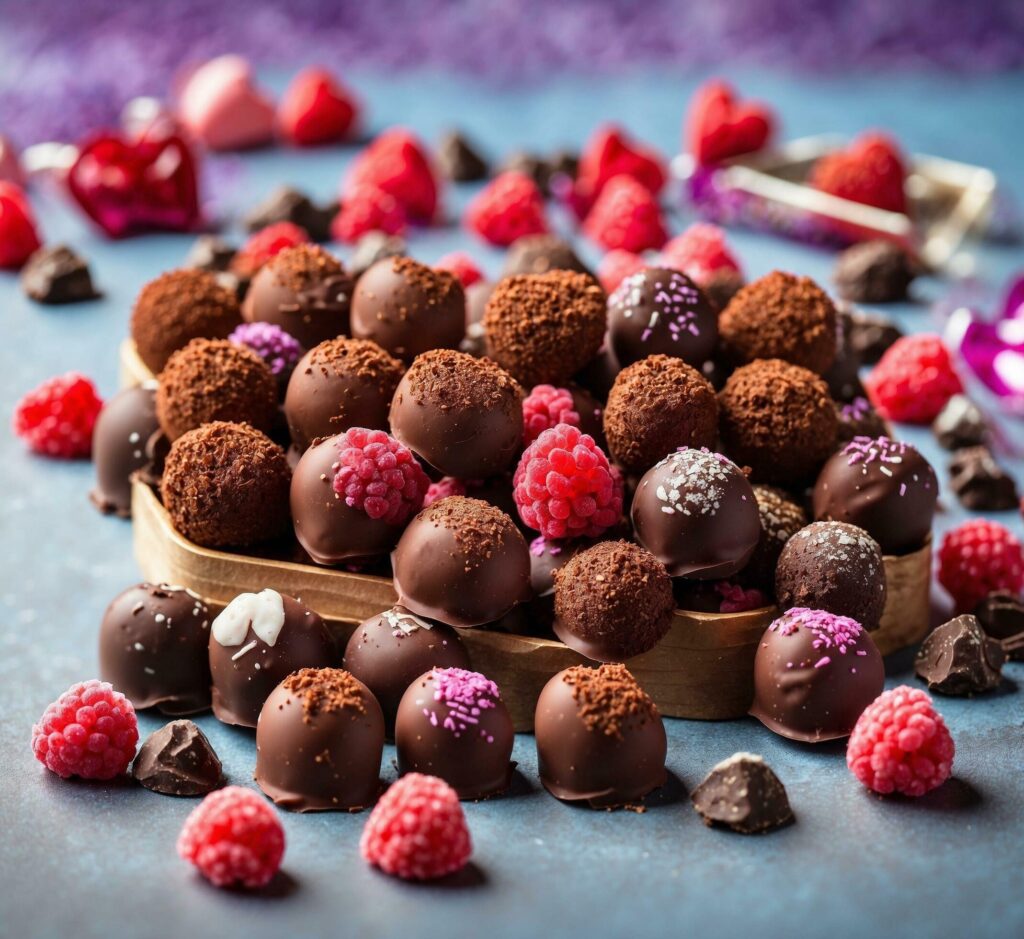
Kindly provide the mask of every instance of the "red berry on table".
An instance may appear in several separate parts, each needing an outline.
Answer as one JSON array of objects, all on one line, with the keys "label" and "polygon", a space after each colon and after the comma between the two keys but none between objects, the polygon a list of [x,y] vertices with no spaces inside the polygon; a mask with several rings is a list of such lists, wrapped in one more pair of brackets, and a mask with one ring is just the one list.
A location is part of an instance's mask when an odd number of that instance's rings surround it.
[{"label": "red berry on table", "polygon": [[762,149],[768,143],[773,130],[774,118],[766,106],[753,102],[740,102],[730,85],[721,81],[709,81],[698,89],[691,102],[685,126],[686,146],[700,165],[709,164]]},{"label": "red berry on table", "polygon": [[570,203],[581,218],[585,216],[609,180],[620,175],[631,177],[655,195],[661,191],[666,181],[666,175],[662,159],[656,151],[628,138],[621,128],[609,125],[598,129],[588,142],[581,154]]},{"label": "red berry on table", "polygon": [[569,424],[576,427],[580,426],[580,415],[576,410],[572,394],[568,389],[560,388],[547,384],[542,384],[534,387],[523,401],[524,424],[523,437],[524,444],[529,445],[543,432],[559,424]]},{"label": "red berry on table", "polygon": [[465,217],[466,226],[491,244],[502,246],[508,246],[518,239],[527,235],[546,233],[549,229],[546,217],[543,196],[535,183],[525,174],[513,170],[499,175],[480,192],[468,206]]},{"label": "red berry on table", "polygon": [[91,454],[93,430],[103,403],[91,381],[83,375],[73,372],[47,380],[24,396],[17,404],[14,416],[14,428],[16,435],[25,440],[33,451],[46,456],[65,459],[86,458]]},{"label": "red berry on table", "polygon": [[907,208],[904,187],[906,173],[903,156],[894,140],[882,133],[868,133],[859,137],[846,149],[827,154],[816,162],[810,175],[810,184],[817,189],[844,199],[895,212],[905,212]]},{"label": "red berry on table", "polygon": [[1003,589],[1018,595],[1024,588],[1024,549],[1018,539],[1005,527],[994,521],[979,519],[969,521],[946,533],[939,551],[938,580],[954,600],[958,612],[970,612],[990,593]]},{"label": "red berry on table", "polygon": [[252,277],[265,264],[284,249],[303,244],[310,243],[311,239],[305,229],[291,222],[281,221],[270,225],[254,233],[242,246],[232,259],[231,266],[232,271],[242,276]]},{"label": "red berry on table", "polygon": [[390,193],[371,185],[360,185],[349,190],[338,212],[331,223],[331,234],[333,239],[345,243],[355,243],[364,235],[376,231],[392,237],[405,233],[407,225],[405,213],[401,205]]},{"label": "red berry on table", "polygon": [[25,262],[31,254],[41,246],[35,220],[26,195],[22,189],[14,183],[0,180],[0,269],[18,270]]},{"label": "red berry on table", "polygon": [[689,277],[700,286],[704,286],[719,271],[740,272],[740,265],[726,243],[724,231],[718,226],[708,223],[695,223],[682,233],[669,241],[662,250],[660,263],[664,266],[677,270]]},{"label": "red berry on table", "polygon": [[484,275],[470,256],[463,252],[456,251],[445,255],[432,265],[438,270],[447,270],[457,276],[464,289],[482,280]]},{"label": "red berry on table", "polygon": [[864,381],[869,397],[879,414],[886,419],[915,424],[926,424],[934,420],[952,396],[962,391],[962,383],[954,368],[950,353],[938,336],[933,334],[918,334],[900,338],[888,349]]},{"label": "red berry on table", "polygon": [[339,141],[349,136],[358,119],[359,107],[352,95],[327,69],[309,68],[299,73],[287,88],[278,106],[277,121],[281,133],[288,141],[299,146],[312,146]]},{"label": "red berry on table", "polygon": [[606,249],[624,249],[636,253],[646,250],[659,248],[665,243],[667,235],[659,206],[655,197],[641,184],[629,176],[618,176],[608,181],[587,217],[583,227],[587,236]]},{"label": "red berry on table", "polygon": [[434,171],[424,149],[416,137],[407,130],[395,128],[381,134],[356,157],[342,190],[341,201],[345,202],[350,191],[364,185],[383,190],[395,199],[409,220],[422,224],[430,224],[434,219],[437,211],[439,188]]},{"label": "red berry on table", "polygon": [[598,267],[598,278],[606,293],[611,294],[625,278],[642,270],[648,266],[643,257],[636,253],[623,249],[614,249],[609,251],[602,257]]}]

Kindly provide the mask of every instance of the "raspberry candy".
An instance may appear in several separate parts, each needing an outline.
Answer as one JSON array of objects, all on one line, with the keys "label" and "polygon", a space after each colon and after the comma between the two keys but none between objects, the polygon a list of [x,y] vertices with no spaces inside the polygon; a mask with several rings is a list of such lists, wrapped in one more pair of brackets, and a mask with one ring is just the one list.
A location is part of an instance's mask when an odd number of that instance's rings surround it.
[{"label": "raspberry candy", "polygon": [[993,592],[1002,590],[1017,594],[1024,590],[1024,550],[1019,540],[1005,527],[994,521],[980,519],[967,522],[945,535],[939,553],[938,580],[953,598],[960,613],[971,612],[980,601]]},{"label": "raspberry candy", "polygon": [[237,252],[231,263],[231,270],[239,276],[252,277],[265,264],[284,249],[312,241],[305,229],[291,222],[283,221],[268,226],[254,233]]},{"label": "raspberry candy", "polygon": [[342,140],[349,135],[357,120],[359,109],[351,94],[326,69],[310,68],[299,73],[288,87],[278,106],[277,120],[280,131],[287,140],[299,146],[312,146]]},{"label": "raspberry candy", "polygon": [[544,200],[536,184],[522,172],[509,171],[499,175],[473,199],[466,211],[465,225],[490,243],[499,246],[508,246],[518,239],[528,235],[546,233],[549,229],[545,214]]},{"label": "raspberry candy", "polygon": [[619,127],[607,126],[599,129],[589,141],[581,155],[570,203],[580,218],[585,217],[607,182],[617,176],[630,176],[655,196],[660,192],[666,182],[666,175],[661,157],[655,151],[627,138]]},{"label": "raspberry candy", "polygon": [[598,272],[598,278],[605,291],[610,295],[626,277],[639,272],[648,266],[641,255],[624,249],[613,249],[605,254],[599,263]]},{"label": "raspberry candy", "polygon": [[954,369],[950,353],[936,334],[919,334],[900,338],[888,349],[864,381],[869,396],[879,414],[885,419],[917,424],[926,424],[934,420],[952,396],[962,391],[961,380]]},{"label": "raspberry candy", "polygon": [[407,227],[405,211],[395,197],[383,189],[370,185],[359,185],[349,189],[339,211],[331,222],[331,234],[333,239],[345,243],[355,243],[364,235],[376,231],[391,236],[403,235]]},{"label": "raspberry candy", "polygon": [[629,176],[617,176],[607,182],[585,221],[584,230],[588,237],[606,249],[623,249],[634,252],[660,248],[665,242],[667,235],[657,201],[648,189]]},{"label": "raspberry candy", "polygon": [[421,144],[413,134],[400,127],[383,132],[356,158],[347,179],[341,200],[343,205],[357,187],[364,186],[382,190],[393,197],[408,219],[423,224],[432,222],[437,212],[438,196],[438,184],[429,160]]},{"label": "raspberry candy", "polygon": [[445,255],[434,264],[435,270],[445,270],[455,274],[464,289],[482,280],[483,275],[479,268],[469,256],[463,252],[456,251]]},{"label": "raspberry candy", "polygon": [[810,185],[822,191],[841,198],[895,212],[905,212],[907,208],[904,186],[906,173],[903,158],[894,140],[882,133],[867,133],[855,140],[848,149],[827,154],[816,162],[810,175]]},{"label": "raspberry candy", "polygon": [[721,271],[740,273],[740,265],[725,243],[725,233],[718,226],[708,223],[695,223],[684,232],[669,241],[661,251],[661,264],[684,273],[702,287],[708,283],[712,276]]},{"label": "raspberry candy", "polygon": [[18,270],[41,245],[32,211],[24,191],[14,183],[0,180],[0,269]]},{"label": "raspberry candy", "polygon": [[32,450],[43,455],[63,459],[86,458],[91,454],[93,429],[103,404],[92,382],[81,374],[73,372],[47,380],[24,396],[17,404],[14,417],[14,429],[16,434],[27,442]]},{"label": "raspberry candy", "polygon": [[573,396],[569,390],[542,383],[534,387],[523,403],[524,422],[523,439],[525,444],[529,445],[543,432],[559,424],[568,424],[576,427],[580,426],[580,415],[575,409]]},{"label": "raspberry candy", "polygon": [[352,427],[338,438],[337,470],[333,480],[333,487],[349,507],[361,509],[372,519],[395,525],[401,524],[421,508],[429,485],[429,479],[411,451],[383,431]]},{"label": "raspberry candy", "polygon": [[436,482],[431,483],[427,490],[423,503],[424,508],[444,498],[452,496],[466,496],[468,491],[466,481],[457,479],[449,475]]}]

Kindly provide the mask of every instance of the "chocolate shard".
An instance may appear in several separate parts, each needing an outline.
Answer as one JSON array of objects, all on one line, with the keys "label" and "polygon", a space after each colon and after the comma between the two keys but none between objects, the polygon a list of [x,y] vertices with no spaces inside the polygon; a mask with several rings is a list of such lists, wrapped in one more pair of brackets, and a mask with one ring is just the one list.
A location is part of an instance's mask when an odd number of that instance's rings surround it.
[{"label": "chocolate shard", "polygon": [[379,231],[372,231],[360,238],[350,259],[347,266],[353,277],[357,278],[377,262],[390,257],[406,256],[408,252],[405,240],[397,236],[391,236]]},{"label": "chocolate shard", "polygon": [[867,313],[860,310],[855,310],[850,313],[848,337],[849,346],[852,353],[857,356],[863,365],[875,365],[887,349],[904,334],[892,320],[880,314]]},{"label": "chocolate shard", "polygon": [[1001,642],[1009,658],[1015,660],[1024,660],[1024,602],[1010,591],[1001,590],[992,592],[979,603],[973,613],[988,636]]},{"label": "chocolate shard", "polygon": [[139,783],[150,790],[164,794],[180,796],[194,796],[209,793],[223,784],[223,773],[221,763],[207,738],[196,724],[189,720],[177,720],[167,724],[150,735],[142,745],[132,767],[132,774]]},{"label": "chocolate shard", "polygon": [[695,808],[708,826],[724,826],[743,834],[763,833],[792,823],[795,819],[785,788],[772,769],[757,755],[739,752],[716,765],[692,793],[691,799]]},{"label": "chocolate shard", "polygon": [[289,222],[303,228],[314,242],[322,242],[330,240],[330,225],[339,208],[338,204],[335,200],[322,206],[313,202],[308,195],[297,189],[287,186],[282,186],[277,189],[266,199],[255,207],[245,216],[244,224],[248,231],[254,232],[273,224],[281,222]]},{"label": "chocolate shard", "polygon": [[950,463],[951,488],[963,506],[969,509],[979,511],[998,511],[1012,509],[1018,505],[1019,499],[1016,483],[996,461],[991,452],[985,446],[976,446],[958,450]]},{"label": "chocolate shard", "polygon": [[187,255],[183,264],[184,268],[204,270],[211,272],[227,272],[236,253],[236,248],[215,235],[202,235],[193,244]]},{"label": "chocolate shard", "polygon": [[981,410],[966,396],[961,394],[952,396],[932,424],[932,430],[942,448],[953,450],[986,444],[989,437],[989,426]]},{"label": "chocolate shard", "polygon": [[468,139],[456,130],[445,135],[439,143],[437,155],[439,165],[446,178],[456,182],[466,182],[486,179],[489,174],[488,163]]},{"label": "chocolate shard", "polygon": [[901,301],[907,298],[908,288],[919,272],[917,265],[907,251],[899,245],[889,240],[879,239],[856,244],[845,250],[838,256],[833,275],[833,280],[841,297],[855,302],[878,303]]},{"label": "chocolate shard", "polygon": [[549,195],[549,186],[553,173],[552,165],[548,160],[538,154],[522,151],[518,151],[509,155],[501,167],[501,172],[516,172],[524,174],[536,184],[543,195]]},{"label": "chocolate shard", "polygon": [[956,617],[933,631],[924,641],[915,660],[915,673],[926,682],[930,690],[953,696],[967,696],[992,690],[1001,682],[1001,670],[1006,657],[1001,643],[987,635],[975,616],[968,614]]},{"label": "chocolate shard", "polygon": [[30,256],[21,273],[21,285],[24,292],[30,299],[40,303],[53,305],[89,301],[101,295],[94,287],[88,265],[82,257],[65,245],[42,246]]}]

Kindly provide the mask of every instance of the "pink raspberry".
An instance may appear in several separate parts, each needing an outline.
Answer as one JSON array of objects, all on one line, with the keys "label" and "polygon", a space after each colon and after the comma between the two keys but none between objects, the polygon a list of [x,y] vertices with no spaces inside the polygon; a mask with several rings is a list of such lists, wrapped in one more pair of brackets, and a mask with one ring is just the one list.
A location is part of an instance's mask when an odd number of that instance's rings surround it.
[{"label": "pink raspberry", "polygon": [[951,356],[939,336],[932,334],[918,334],[900,338],[888,349],[864,381],[869,396],[879,414],[886,419],[916,424],[924,424],[932,422],[951,397],[963,390],[961,380],[954,369]]},{"label": "pink raspberry", "polygon": [[362,510],[371,518],[393,525],[400,525],[421,508],[429,485],[429,479],[412,452],[382,430],[350,428],[336,442],[339,453],[333,485],[335,492],[342,496],[348,506]]},{"label": "pink raspberry", "polygon": [[451,496],[465,496],[468,492],[466,481],[449,476],[430,484],[423,501],[424,508],[444,498]]},{"label": "pink raspberry", "polygon": [[726,244],[724,230],[710,223],[695,223],[680,235],[670,240],[663,248],[661,254],[661,264],[684,273],[700,286],[706,285],[715,274],[721,271],[740,272],[740,265]]},{"label": "pink raspberry", "polygon": [[206,796],[187,818],[177,841],[177,850],[180,857],[196,866],[214,886],[223,887],[239,884],[252,888],[265,886],[280,868],[285,849],[285,834],[277,814],[270,804],[254,791],[238,786],[229,786]]},{"label": "pink raspberry", "polygon": [[51,771],[63,778],[77,776],[85,779],[108,780],[124,774],[134,756],[139,735],[136,714],[131,702],[109,684],[93,679],[72,686],[54,702],[49,705],[32,729],[32,747],[35,757]]},{"label": "pink raspberry", "polygon": [[739,584],[726,580],[715,583],[715,589],[721,598],[720,613],[735,613],[748,611],[761,608],[769,604],[762,592],[755,588],[745,588]]},{"label": "pink raspberry", "polygon": [[391,875],[410,880],[429,880],[447,875],[464,867],[472,853],[471,839],[464,813],[455,790],[440,778],[412,772],[401,778],[388,789],[370,815],[360,841],[361,854],[365,860]]},{"label": "pink raspberry", "polygon": [[613,249],[603,256],[598,267],[598,278],[602,286],[609,295],[613,292],[625,278],[639,272],[648,266],[641,255],[624,249]]},{"label": "pink raspberry", "polygon": [[523,402],[524,426],[523,438],[526,445],[531,444],[542,432],[560,424],[568,424],[576,427],[580,426],[580,414],[575,410],[573,396],[569,390],[546,384],[541,384],[533,388]]},{"label": "pink raspberry", "polygon": [[525,174],[512,170],[499,175],[476,196],[466,210],[465,225],[493,245],[508,246],[520,237],[548,232],[548,228],[543,197],[536,184]]},{"label": "pink raspberry", "polygon": [[91,453],[93,429],[102,406],[102,402],[92,381],[78,373],[71,372],[48,380],[22,397],[16,406],[14,417],[14,431],[36,452],[46,456],[68,459],[88,457]]},{"label": "pink raspberry", "polygon": [[970,612],[989,593],[999,590],[1006,590],[1016,594],[1024,590],[1024,549],[1019,541],[1007,528],[996,522],[978,518],[965,523],[945,535],[939,551],[938,580],[955,601],[958,612]]},{"label": "pink raspberry", "polygon": [[439,185],[427,153],[421,142],[410,132],[402,128],[392,128],[383,132],[355,158],[346,180],[341,199],[343,205],[357,187],[366,186],[383,191],[394,197],[406,217],[420,224],[430,224],[438,213]]},{"label": "pink raspberry", "polygon": [[406,229],[406,215],[401,205],[392,194],[374,186],[365,184],[351,188],[346,194],[340,209],[331,222],[331,234],[333,239],[345,243],[355,243],[364,235],[375,230],[388,235],[402,235]]},{"label": "pink raspberry", "polygon": [[951,774],[955,750],[954,742],[941,715],[935,710],[931,698],[923,691],[905,685],[883,693],[860,715],[849,740],[847,750],[847,765],[856,777],[868,788],[880,794],[900,793],[907,796],[921,796],[942,784]]},{"label": "pink raspberry", "polygon": [[233,258],[231,264],[232,271],[240,276],[251,277],[264,265],[279,253],[287,248],[310,242],[309,236],[305,229],[290,222],[282,221],[270,225],[256,232],[246,241]]},{"label": "pink raspberry", "polygon": [[450,271],[457,277],[464,289],[483,279],[483,274],[470,256],[463,252],[456,251],[445,255],[434,264],[434,269]]},{"label": "pink raspberry", "polygon": [[524,452],[513,477],[514,499],[524,523],[549,539],[597,537],[621,520],[623,489],[621,477],[610,465],[607,457],[591,437],[570,424],[563,423],[544,431]]},{"label": "pink raspberry", "polygon": [[666,241],[667,235],[657,199],[646,187],[630,176],[615,176],[606,183],[588,215],[583,227],[588,237],[606,249],[623,249],[634,252],[660,248]]}]

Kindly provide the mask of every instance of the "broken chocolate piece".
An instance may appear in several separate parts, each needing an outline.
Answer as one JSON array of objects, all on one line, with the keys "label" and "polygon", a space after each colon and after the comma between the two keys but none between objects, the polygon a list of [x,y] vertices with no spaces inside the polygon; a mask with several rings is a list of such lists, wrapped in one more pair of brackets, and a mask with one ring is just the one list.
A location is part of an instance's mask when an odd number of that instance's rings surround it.
[{"label": "broken chocolate piece", "polygon": [[204,795],[220,787],[224,783],[221,763],[207,738],[195,723],[189,720],[176,720],[153,732],[142,745],[132,767],[133,777],[144,787],[163,794],[182,796]]},{"label": "broken chocolate piece", "polygon": [[991,593],[978,604],[973,612],[982,628],[988,636],[1001,642],[1009,658],[1015,660],[1024,660],[1024,602],[1010,591],[1000,590]]},{"label": "broken chocolate piece", "polygon": [[93,286],[89,267],[82,257],[64,244],[40,247],[30,256],[21,272],[21,285],[24,292],[30,299],[40,303],[54,305],[86,301],[97,298],[100,294]]},{"label": "broken chocolate piece", "polygon": [[950,468],[951,488],[963,506],[969,509],[979,511],[998,511],[1011,509],[1017,506],[1019,498],[1015,482],[996,461],[991,452],[985,446],[975,446],[958,450],[951,461]]},{"label": "broken chocolate piece", "polygon": [[949,695],[966,696],[991,690],[998,686],[1001,680],[1001,669],[1006,657],[1000,642],[987,636],[975,616],[966,613],[953,619],[934,630],[924,641],[915,660],[915,673],[927,683],[930,690]]},{"label": "broken chocolate piece", "polygon": [[932,429],[940,445],[946,449],[953,450],[985,444],[989,436],[989,426],[981,410],[965,395],[959,394],[951,397],[932,424]]},{"label": "broken chocolate piece", "polygon": [[867,313],[860,310],[854,310],[849,313],[850,319],[848,337],[850,349],[859,359],[862,365],[872,365],[877,363],[887,349],[897,341],[903,334],[899,327],[887,317],[880,314]]},{"label": "broken chocolate piece", "polygon": [[908,252],[901,246],[889,240],[877,239],[853,245],[845,250],[838,256],[833,275],[833,280],[841,297],[855,302],[874,303],[896,302],[906,300],[909,286],[919,272],[916,264]]},{"label": "broken chocolate piece", "polygon": [[725,826],[744,834],[762,833],[794,822],[794,817],[785,788],[772,769],[757,755],[740,752],[717,764],[691,794],[691,799],[695,808],[709,827],[716,825]]},{"label": "broken chocolate piece", "polygon": [[322,242],[330,240],[330,229],[331,223],[339,208],[337,201],[333,201],[322,206],[316,204],[303,191],[287,186],[282,186],[277,189],[266,199],[251,210],[244,220],[245,226],[251,233],[280,222],[289,222],[303,228],[314,242]]},{"label": "broken chocolate piece", "polygon": [[487,178],[489,171],[487,162],[467,138],[456,130],[445,135],[439,143],[437,156],[439,167],[446,178],[456,182],[480,181]]}]

